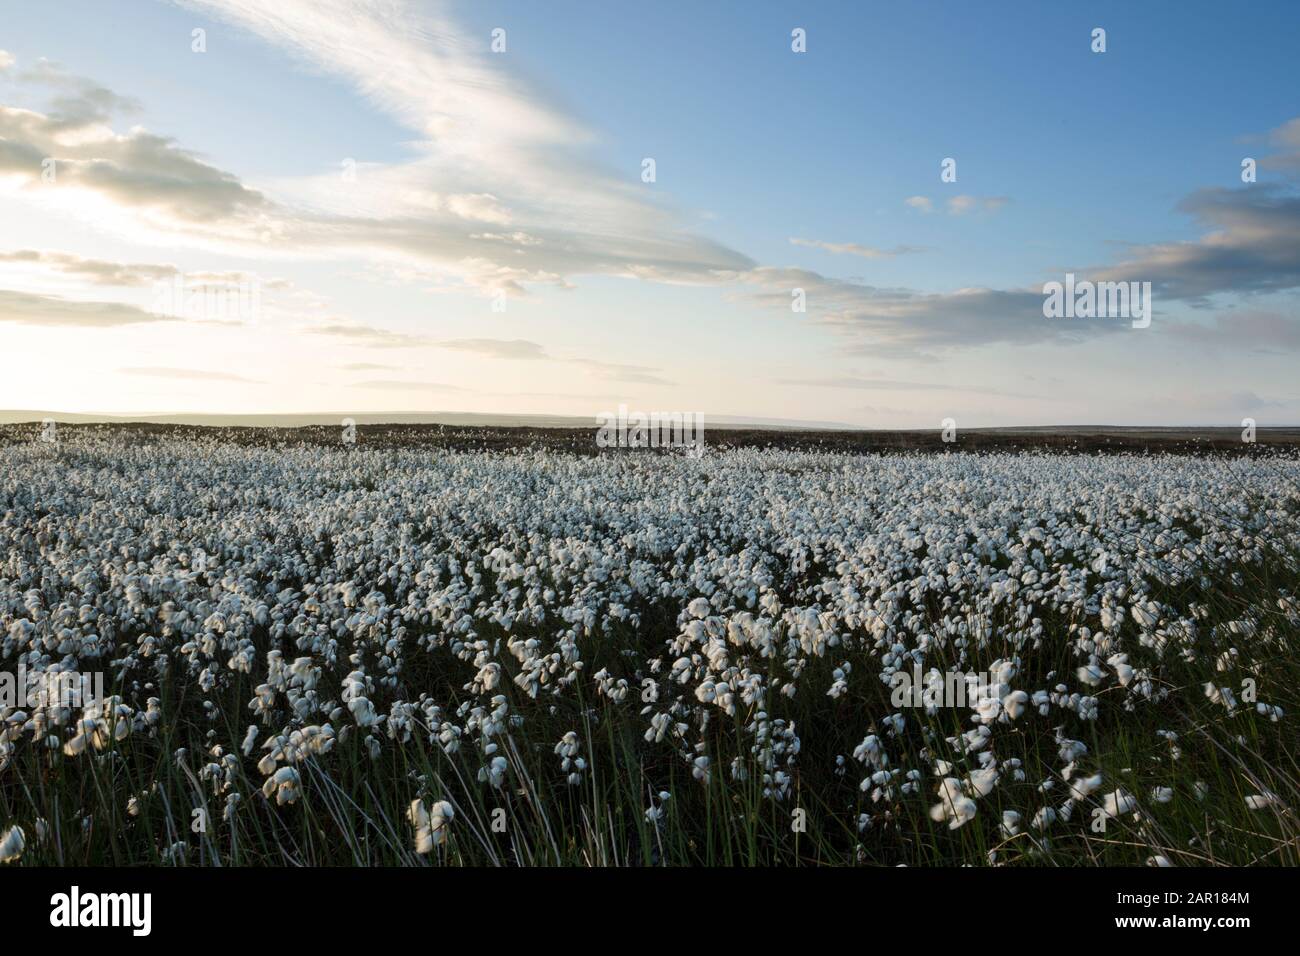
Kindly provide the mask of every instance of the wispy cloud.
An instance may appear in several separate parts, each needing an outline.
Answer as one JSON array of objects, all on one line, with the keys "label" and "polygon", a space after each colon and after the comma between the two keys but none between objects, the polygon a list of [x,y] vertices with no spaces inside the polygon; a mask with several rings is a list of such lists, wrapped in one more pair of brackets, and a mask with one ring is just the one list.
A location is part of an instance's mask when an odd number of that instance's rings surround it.
[{"label": "wispy cloud", "polygon": [[118,369],[120,373],[136,376],[183,380],[204,380],[233,382],[245,384],[265,384],[265,382],[230,373],[209,370],[159,367],[130,367]]},{"label": "wispy cloud", "polygon": [[997,196],[985,197],[961,194],[946,199],[946,207],[949,215],[964,215],[975,211],[993,212],[1003,208],[1010,200],[1006,197]]},{"label": "wispy cloud", "polygon": [[44,267],[57,272],[83,279],[97,285],[128,287],[146,286],[158,281],[170,278],[178,274],[178,270],[173,266],[165,264],[123,263],[85,258],[66,253],[26,249],[9,252],[0,252],[0,263],[18,264]]},{"label": "wispy cloud", "polygon": [[850,242],[839,243],[799,238],[790,238],[790,243],[794,245],[815,248],[837,255],[851,255],[869,259],[891,258],[901,255],[923,251],[921,247],[902,245],[895,246],[891,249],[884,249],[866,246]]},{"label": "wispy cloud", "polygon": [[1025,398],[1032,396],[1000,389],[949,383],[933,383],[883,378],[867,378],[855,376],[829,376],[817,378],[803,378],[779,379],[777,383],[786,385],[844,389],[882,391],[926,391],[961,392],[978,394]]},{"label": "wispy cloud", "polygon": [[582,357],[564,357],[551,355],[540,343],[518,339],[509,340],[491,339],[464,339],[436,343],[441,347],[471,352],[489,357],[501,359],[564,362],[580,366],[593,376],[601,379],[653,385],[668,385],[673,383],[661,376],[657,368],[638,365],[612,362]]},{"label": "wispy cloud", "polygon": [[7,322],[32,326],[63,327],[107,328],[142,323],[173,321],[170,317],[154,314],[132,305],[114,302],[75,300],[57,296],[35,294],[9,290],[0,290],[0,323]]},{"label": "wispy cloud", "polygon": [[567,360],[583,367],[594,376],[601,379],[651,385],[670,385],[674,383],[660,375],[658,369],[638,365],[617,363],[581,358],[575,358]]},{"label": "wispy cloud", "polygon": [[1180,322],[1169,326],[1170,335],[1219,351],[1235,351],[1265,353],[1287,353],[1300,351],[1300,315],[1285,315],[1277,311],[1242,310],[1217,314],[1207,323]]},{"label": "wispy cloud", "polygon": [[752,301],[789,311],[792,288],[804,289],[808,317],[843,334],[849,339],[845,353],[916,357],[941,351],[999,343],[1020,344],[1077,342],[1118,331],[1128,323],[1051,321],[1044,318],[1042,289],[999,290],[984,288],[961,289],[950,293],[924,293],[909,289],[875,287],[826,277],[810,270],[767,268],[756,269],[744,276],[743,281],[758,290],[748,294]]},{"label": "wispy cloud", "polygon": [[[526,295],[529,285],[571,286],[574,276],[593,274],[683,282],[712,282],[717,272],[752,266],[746,257],[688,230],[682,217],[646,193],[632,169],[623,176],[591,165],[575,147],[585,137],[572,134],[574,125],[535,102],[438,30],[426,28],[418,14],[394,3],[310,4],[288,1],[271,12],[240,4],[221,6],[231,17],[334,72],[342,71],[366,94],[427,137],[416,144],[420,157],[405,164],[368,167],[345,189],[335,174],[280,182],[274,200],[170,140],[137,127],[115,133],[110,123],[129,101],[89,84],[71,85],[49,111],[0,107],[0,179],[26,201],[60,203],[93,193],[103,226],[158,241],[260,255],[266,248],[306,258],[385,257],[486,294]],[[360,34],[374,38],[374,50],[359,51],[355,41]]]},{"label": "wispy cloud", "polygon": [[306,327],[302,331],[309,334],[329,337],[342,340],[348,344],[376,348],[405,348],[422,347],[432,344],[432,340],[426,337],[404,333],[362,324],[336,323],[326,325]]},{"label": "wispy cloud", "polygon": [[470,392],[474,390],[448,384],[418,381],[400,380],[369,380],[350,384],[348,387],[395,391],[408,391],[449,393]]},{"label": "wispy cloud", "polygon": [[539,360],[549,358],[541,345],[535,342],[519,339],[506,340],[479,338],[441,341],[437,343],[440,348],[471,352],[496,358],[508,359]]},{"label": "wispy cloud", "polygon": [[[1009,197],[999,196],[983,197],[965,194],[960,194],[942,200],[944,207],[949,215],[958,216],[978,211],[995,212],[1010,202]],[[934,211],[935,203],[932,198],[922,195],[915,195],[904,199],[905,205],[927,214]]]}]

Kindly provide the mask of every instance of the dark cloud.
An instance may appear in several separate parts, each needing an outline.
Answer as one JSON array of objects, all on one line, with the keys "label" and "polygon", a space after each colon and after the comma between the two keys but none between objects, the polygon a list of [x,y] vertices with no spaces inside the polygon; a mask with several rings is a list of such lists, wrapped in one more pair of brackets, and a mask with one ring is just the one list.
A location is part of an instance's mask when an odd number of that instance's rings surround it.
[{"label": "dark cloud", "polygon": [[830,278],[808,270],[763,268],[747,273],[743,280],[762,288],[753,298],[789,311],[794,289],[804,290],[807,313],[814,321],[833,327],[849,337],[846,353],[913,357],[950,349],[1000,343],[1029,344],[1048,342],[1075,342],[1129,328],[1128,320],[1047,319],[1043,313],[1044,296],[1040,289],[1004,290],[976,288],[947,293],[922,293],[911,290],[868,286]]},{"label": "dark cloud", "polygon": [[1122,264],[1094,269],[1090,278],[1113,281],[1151,281],[1157,298],[1184,300],[1204,306],[1213,295],[1274,292],[1300,287],[1300,194],[1286,185],[1256,183],[1236,189],[1217,188],[1201,190],[1185,198],[1178,207],[1211,231],[1195,241],[1134,246]]}]

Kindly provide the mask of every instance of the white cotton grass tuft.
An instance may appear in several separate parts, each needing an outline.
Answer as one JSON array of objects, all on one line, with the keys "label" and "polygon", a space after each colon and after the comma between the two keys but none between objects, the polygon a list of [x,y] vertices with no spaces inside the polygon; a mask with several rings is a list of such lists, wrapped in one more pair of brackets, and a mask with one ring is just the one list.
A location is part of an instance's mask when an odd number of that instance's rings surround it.
[{"label": "white cotton grass tuft", "polygon": [[281,767],[264,782],[262,793],[268,799],[274,797],[277,805],[291,804],[296,802],[300,795],[301,778],[297,769],[290,767]]},{"label": "white cotton grass tuft", "polygon": [[1019,833],[1022,816],[1018,811],[1012,810],[1005,810],[1002,814],[1000,827],[1001,833],[1004,837],[1012,837]]},{"label": "white cotton grass tuft", "polygon": [[561,758],[561,769],[566,775],[566,782],[571,786],[578,786],[582,781],[582,775],[586,768],[586,760],[580,755],[581,749],[581,741],[575,731],[568,731],[554,749],[555,754]]},{"label": "white cotton grass tuft", "polygon": [[449,835],[449,826],[455,816],[453,805],[446,801],[439,801],[429,806],[421,799],[416,799],[411,802],[407,815],[409,821],[415,830],[414,839],[415,851],[422,855],[430,853],[435,846],[443,845]]},{"label": "white cotton grass tuft", "polygon": [[939,787],[940,802],[930,809],[931,819],[937,822],[947,822],[949,829],[957,829],[976,817],[977,809],[975,802],[963,793],[961,780],[953,777],[947,777],[942,780]]},{"label": "white cotton grass tuft", "polygon": [[1103,775],[1099,773],[1086,778],[1077,778],[1069,784],[1071,798],[1077,801],[1083,801],[1093,792],[1101,787],[1103,783]]},{"label": "white cotton grass tuft", "polygon": [[478,772],[478,778],[480,782],[486,782],[495,789],[502,789],[509,767],[507,760],[501,756],[493,756],[486,766],[480,768]]},{"label": "white cotton grass tuft", "polygon": [[1106,817],[1117,817],[1135,811],[1137,806],[1136,799],[1123,790],[1119,789],[1105,796],[1103,802],[1103,809]]},{"label": "white cotton grass tuft", "polygon": [[1261,793],[1244,797],[1246,806],[1252,810],[1260,810],[1272,807],[1281,807],[1285,804],[1275,794],[1266,790]]},{"label": "white cotton grass tuft", "polygon": [[694,778],[703,784],[707,785],[711,780],[710,761],[709,756],[700,756],[693,759],[692,774]]},{"label": "white cotton grass tuft", "polygon": [[0,863],[9,863],[14,862],[21,858],[26,846],[25,833],[21,827],[14,825],[0,838]]},{"label": "white cotton grass tuft", "polygon": [[[86,708],[0,712],[0,772],[33,755],[82,774],[168,742],[156,678],[161,668],[207,712],[206,734],[169,741],[170,758],[225,808],[226,820],[259,813],[242,775],[256,763],[265,800],[327,813],[315,782],[421,765],[410,752],[424,747],[467,765],[496,803],[512,804],[534,787],[543,801],[590,781],[608,728],[625,731],[669,777],[645,781],[650,800],[634,816],[698,826],[697,800],[742,786],[787,810],[802,786],[841,787],[861,803],[847,823],[866,833],[928,811],[937,827],[1001,830],[1000,862],[1086,828],[1096,808],[1117,817],[1146,810],[1174,826],[1162,803],[1210,799],[1171,731],[1102,779],[1109,729],[1153,712],[1232,713],[1242,761],[1252,760],[1254,737],[1286,731],[1287,714],[1243,689],[1282,627],[1300,625],[1297,596],[1280,592],[1265,614],[1186,601],[1152,579],[1187,585],[1259,551],[1258,531],[1241,521],[1239,488],[1250,488],[1284,546],[1300,543],[1300,515],[1288,507],[1300,458],[1224,469],[1209,460],[1016,454],[888,457],[739,449],[711,454],[706,471],[657,456],[505,455],[382,448],[248,447],[179,437],[144,454],[130,444],[85,433],[73,458],[0,442],[0,491],[18,520],[0,522],[0,553],[31,554],[31,578],[0,577],[0,634],[6,654],[51,669],[97,661],[126,676],[119,698]],[[872,684],[904,674],[941,693],[933,700],[865,704]],[[154,797],[122,790],[97,815],[142,827],[157,807]],[[192,493],[210,479],[213,460],[244,505],[228,513]],[[410,808],[418,844],[433,845],[452,815]],[[944,677],[959,665],[989,679],[963,683],[965,704],[945,701]],[[846,744],[801,746],[833,713]],[[652,793],[672,779],[692,785],[673,814]],[[1226,647],[1190,684],[1179,675],[1207,645]],[[944,708],[960,708],[952,736],[925,733]],[[682,493],[704,475],[710,494],[684,509]],[[346,495],[321,498],[322,476],[345,477]],[[1245,797],[1251,810],[1282,807],[1274,793]],[[411,772],[412,793],[445,785]],[[38,845],[49,828],[37,821],[21,839]],[[82,835],[94,841],[107,831],[81,816]],[[1047,768],[1006,756],[1030,752],[1048,757]],[[41,518],[31,502],[60,501],[59,509]],[[27,539],[37,525],[50,527],[35,551]],[[544,755],[545,772],[531,775],[533,753]],[[1209,778],[1225,800],[1232,785]]]}]

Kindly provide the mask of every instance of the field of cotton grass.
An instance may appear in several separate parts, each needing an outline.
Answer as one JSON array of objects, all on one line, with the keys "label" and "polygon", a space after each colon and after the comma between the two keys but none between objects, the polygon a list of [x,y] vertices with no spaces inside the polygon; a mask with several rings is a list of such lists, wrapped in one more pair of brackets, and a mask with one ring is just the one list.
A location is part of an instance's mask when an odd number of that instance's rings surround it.
[{"label": "field of cotton grass", "polygon": [[[765,449],[711,450],[701,458],[611,449],[596,456],[532,449],[487,451],[248,442],[229,431],[171,436],[121,430],[64,430],[57,444],[30,440],[11,428],[0,450],[0,671],[104,673],[109,698],[85,707],[0,706],[0,861],[7,865],[1118,865],[1300,865],[1300,700],[1300,454],[1282,449],[1241,456],[915,453],[858,455]],[[894,675],[919,674],[935,688],[953,673],[988,675],[963,702],[897,700]]]}]

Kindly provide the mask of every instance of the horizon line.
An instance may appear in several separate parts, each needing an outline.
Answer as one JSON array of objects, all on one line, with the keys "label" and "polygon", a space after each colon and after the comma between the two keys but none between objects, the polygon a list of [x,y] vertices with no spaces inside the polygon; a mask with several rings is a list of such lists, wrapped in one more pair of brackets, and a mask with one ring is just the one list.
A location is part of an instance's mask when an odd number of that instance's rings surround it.
[{"label": "horizon line", "polygon": [[[357,425],[465,425],[471,422],[444,419],[475,419],[483,427],[575,428],[598,423],[597,417],[567,414],[436,411],[324,412],[269,412],[261,413],[189,412],[121,414],[31,409],[0,409],[0,426],[39,424],[47,418],[59,422],[60,416],[73,420],[59,423],[72,425],[124,424],[188,425],[198,427],[270,427],[295,428],[337,424],[351,418]],[[943,429],[943,425],[910,427],[891,427],[808,420],[728,415],[713,416],[700,414],[706,426],[727,429],[764,428],[817,431],[920,432]],[[1083,424],[1058,424],[980,425],[957,426],[959,431],[1079,431],[1087,430],[1164,431],[1240,431],[1242,424],[1120,424],[1095,422]],[[1256,431],[1283,431],[1300,429],[1300,423],[1256,425]]]}]

